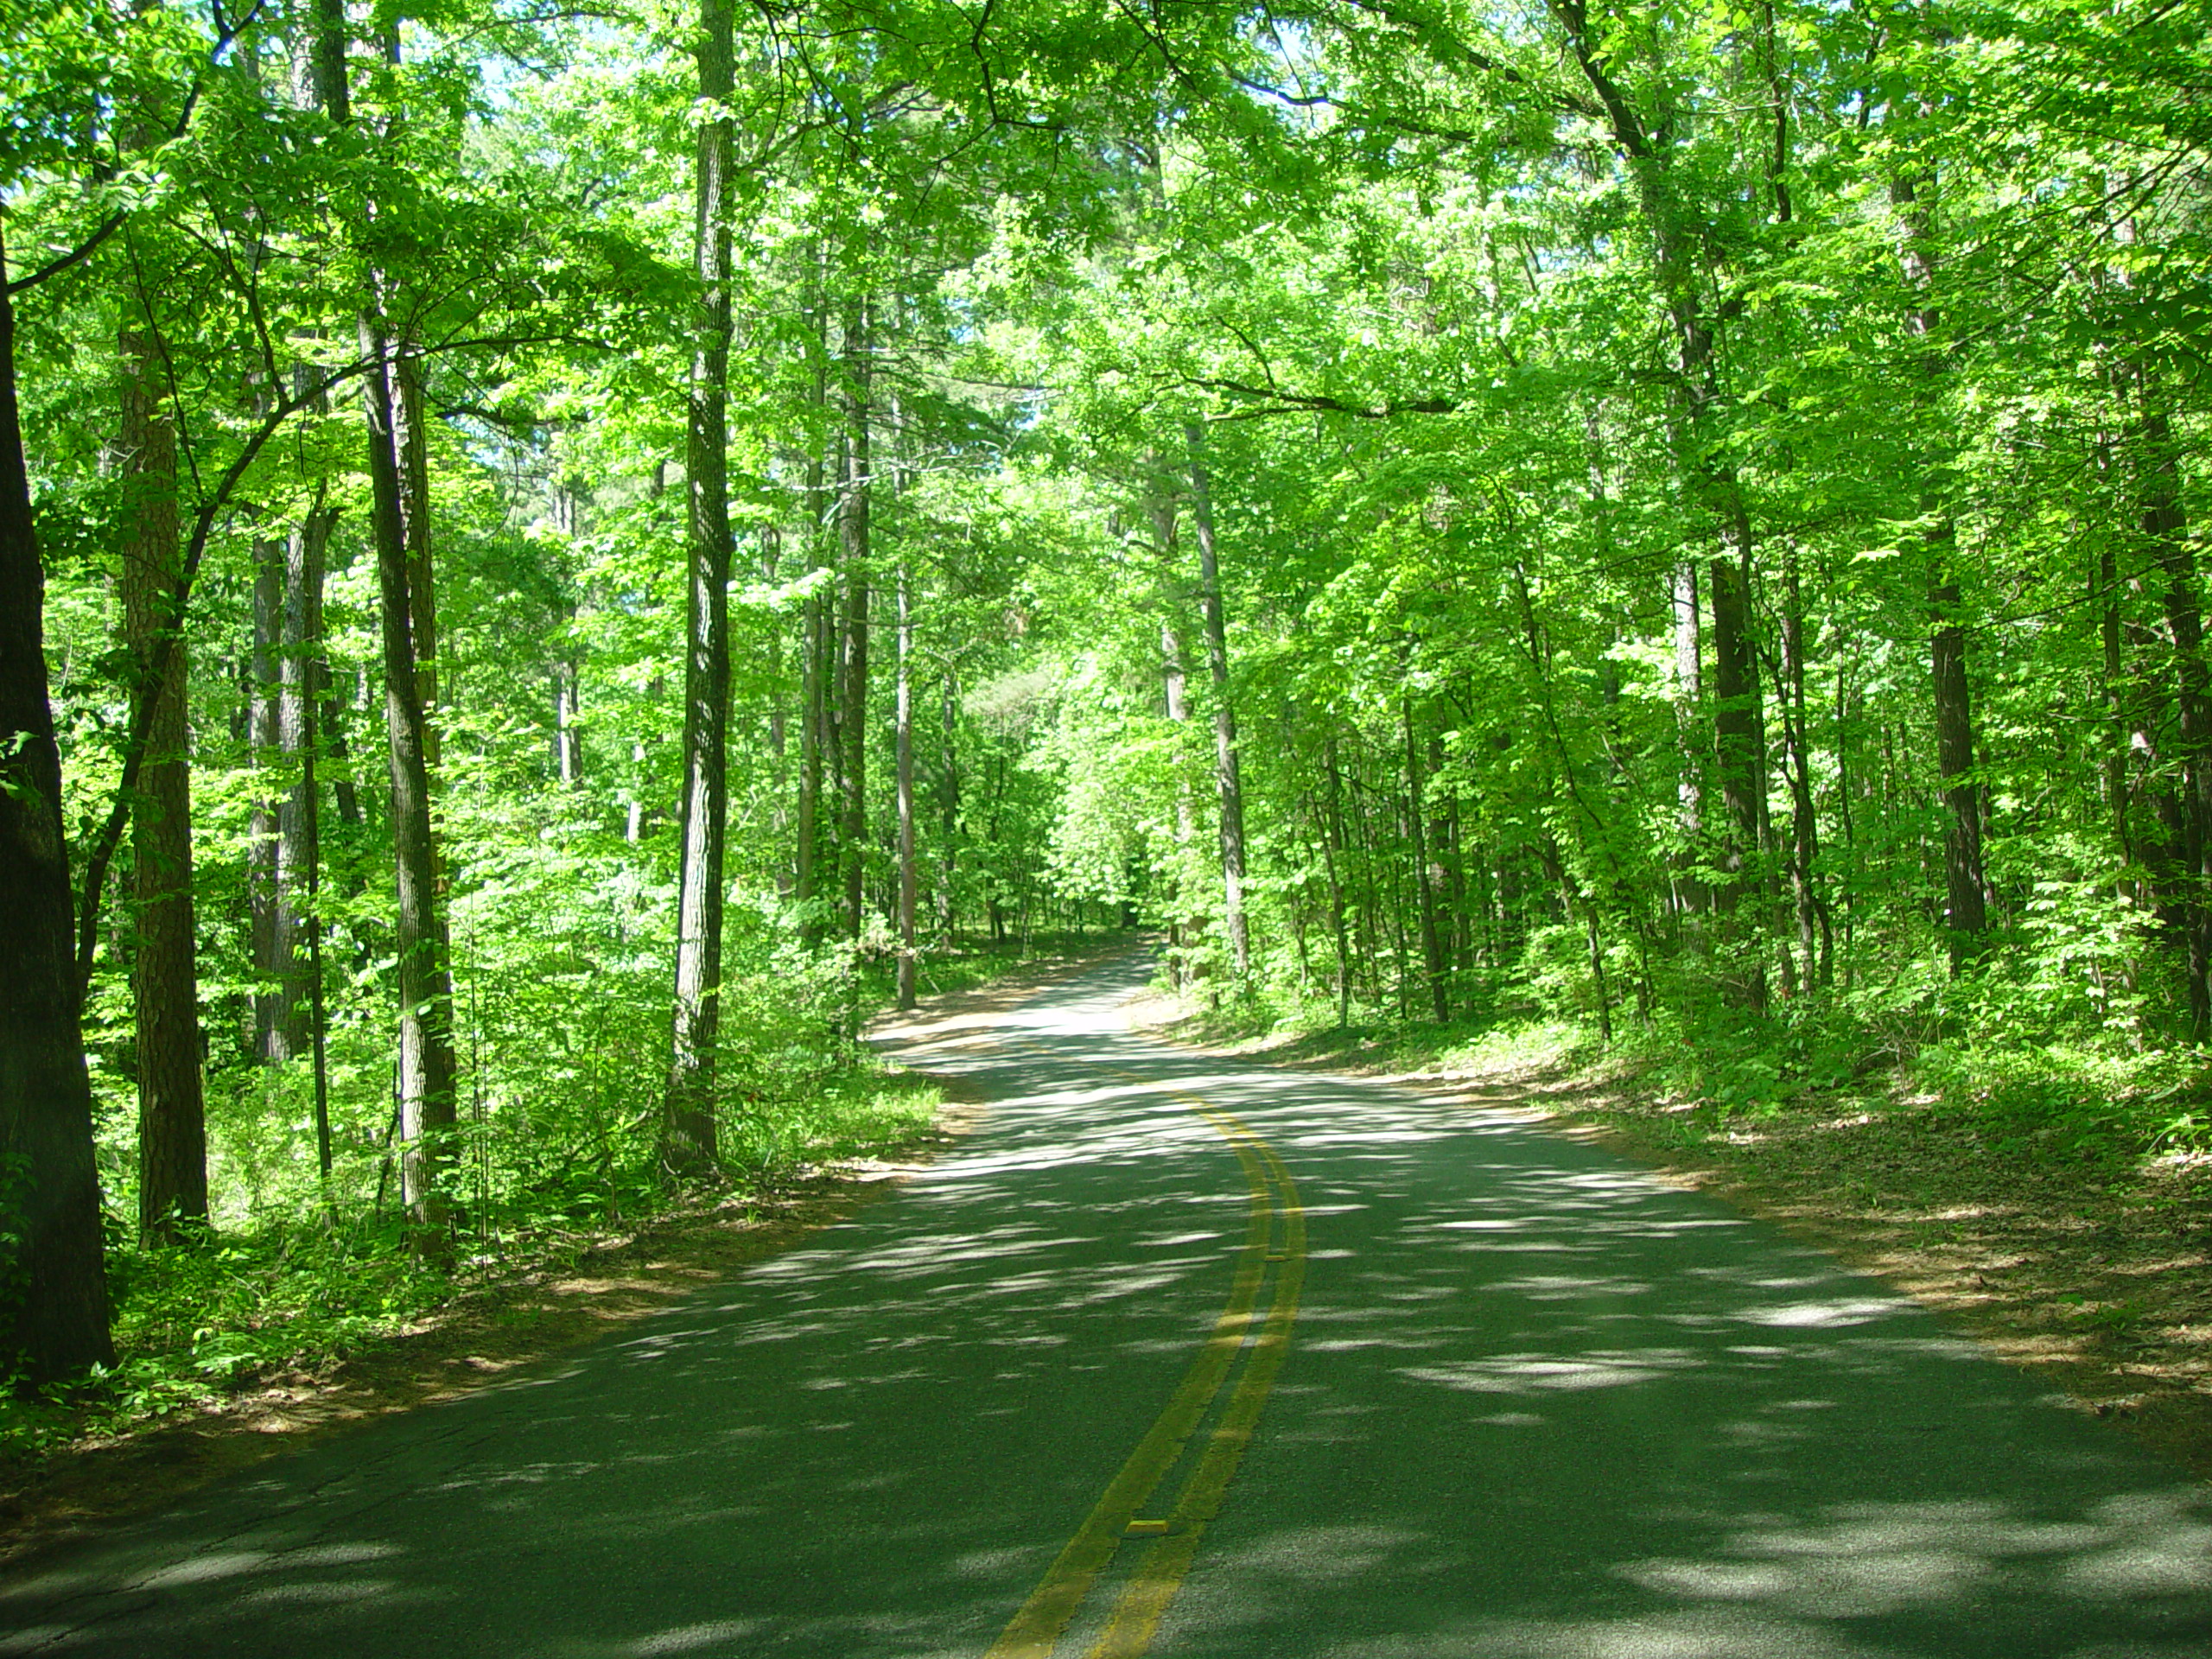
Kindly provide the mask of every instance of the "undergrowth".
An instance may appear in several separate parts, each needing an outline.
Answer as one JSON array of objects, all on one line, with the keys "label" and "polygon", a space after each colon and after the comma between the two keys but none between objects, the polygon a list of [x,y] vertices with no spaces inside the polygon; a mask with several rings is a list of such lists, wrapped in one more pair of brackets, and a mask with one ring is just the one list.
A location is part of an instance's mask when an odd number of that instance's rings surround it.
[{"label": "undergrowth", "polygon": [[1290,1062],[1596,1085],[1622,1109],[1665,1112],[1681,1146],[1797,1112],[1930,1112],[1954,1122],[1996,1160],[2101,1165],[2116,1179],[2164,1155],[2212,1151],[2212,1057],[2146,1018],[2147,992],[2126,1008],[2053,995],[2048,979],[1996,962],[1953,976],[1942,961],[1921,958],[1808,997],[1771,994],[1764,1007],[1750,1007],[1738,982],[1670,983],[1643,1015],[1623,999],[1611,1008],[1612,1033],[1601,1035],[1588,983],[1528,976],[1459,987],[1463,1015],[1446,1023],[1408,1015],[1402,1005],[1352,1002],[1343,1024],[1324,988],[1261,984],[1241,997],[1223,994],[1217,981],[1184,988],[1191,1032],[1203,1041],[1264,1044],[1271,1057]]},{"label": "undergrowth", "polygon": [[[62,1383],[0,1389],[0,1465],[22,1469],[86,1437],[111,1437],[207,1408],[274,1379],[322,1376],[344,1359],[405,1332],[463,1294],[525,1274],[569,1267],[594,1245],[689,1202],[742,1196],[806,1167],[891,1154],[930,1127],[942,1103],[935,1086],[885,1070],[850,1034],[860,1016],[893,1001],[889,961],[831,951],[726,987],[717,1179],[686,1192],[671,1191],[658,1169],[656,1098],[663,1009],[651,1018],[610,1018],[597,1033],[598,1050],[542,1036],[538,1067],[574,1090],[563,1111],[538,1099],[472,1093],[465,1079],[461,1141],[451,1189],[461,1218],[451,1268],[431,1265],[406,1249],[387,1141],[358,1131],[341,1137],[332,1185],[315,1177],[308,1118],[280,1091],[305,1079],[256,1077],[223,1095],[211,1083],[211,1162],[247,1196],[188,1243],[144,1248],[127,1222],[134,1194],[119,1180],[107,1185],[107,1262],[118,1364]],[[1071,942],[1043,938],[931,959],[921,982],[925,993],[978,986]],[[529,1017],[527,989],[503,1013],[518,1024]]]}]

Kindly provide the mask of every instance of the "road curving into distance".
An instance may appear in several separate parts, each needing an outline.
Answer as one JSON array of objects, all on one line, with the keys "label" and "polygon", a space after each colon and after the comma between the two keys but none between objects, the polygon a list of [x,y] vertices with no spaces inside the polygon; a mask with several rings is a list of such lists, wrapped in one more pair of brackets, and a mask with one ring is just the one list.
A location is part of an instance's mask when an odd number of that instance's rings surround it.
[{"label": "road curving into distance", "polygon": [[889,1052],[993,1102],[979,1127],[892,1198],[568,1363],[346,1435],[31,1563],[0,1582],[0,1654],[586,1659],[666,1655],[994,1659],[2201,1659],[2212,1653],[2212,1509],[2202,1488],[1832,1259],[1575,1141],[1371,1085],[1225,1061],[1132,1036],[1120,1011],[1147,969],[1134,957],[1085,971],[1009,1013],[918,1017],[885,1039]]}]

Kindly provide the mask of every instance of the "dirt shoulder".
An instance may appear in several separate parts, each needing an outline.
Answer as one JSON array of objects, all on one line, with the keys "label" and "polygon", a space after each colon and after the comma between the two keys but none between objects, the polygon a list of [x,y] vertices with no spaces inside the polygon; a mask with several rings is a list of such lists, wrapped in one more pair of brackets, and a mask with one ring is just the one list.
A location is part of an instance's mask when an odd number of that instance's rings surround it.
[{"label": "dirt shoulder", "polygon": [[[1671,1182],[1706,1192],[1818,1245],[1934,1309],[2007,1362],[2031,1369],[2078,1408],[2116,1422],[2201,1478],[2212,1479],[2212,1171],[2202,1158],[2153,1158],[2116,1171],[2109,1160],[2072,1159],[2029,1145],[1993,1146],[1986,1126],[1916,1100],[1878,1103],[1803,1100],[1764,1120],[1709,1128],[1684,1106],[1639,1093],[1631,1082],[1586,1080],[1537,1072],[1452,1072],[1363,1059],[1356,1048],[1312,1058],[1287,1044],[1236,1046],[1243,1060],[1375,1077],[1469,1109],[1511,1113],[1622,1153]],[[1135,1020],[1177,1037],[1180,1009],[1154,998],[1132,1010]]]},{"label": "dirt shoulder", "polygon": [[[931,1078],[946,1097],[933,1125],[875,1159],[799,1168],[749,1191],[667,1211],[633,1228],[609,1229],[578,1241],[554,1263],[496,1274],[465,1287],[435,1309],[329,1367],[264,1377],[207,1407],[110,1435],[88,1435],[28,1464],[0,1464],[0,1569],[103,1522],[159,1508],[200,1485],[388,1414],[456,1396],[532,1366],[550,1363],[673,1305],[748,1265],[787,1250],[889,1192],[980,1119],[982,1107],[950,1080]],[[912,1016],[889,1015],[880,1023],[1001,1011],[1129,948],[1127,938],[1034,961],[976,988],[926,998]]]}]

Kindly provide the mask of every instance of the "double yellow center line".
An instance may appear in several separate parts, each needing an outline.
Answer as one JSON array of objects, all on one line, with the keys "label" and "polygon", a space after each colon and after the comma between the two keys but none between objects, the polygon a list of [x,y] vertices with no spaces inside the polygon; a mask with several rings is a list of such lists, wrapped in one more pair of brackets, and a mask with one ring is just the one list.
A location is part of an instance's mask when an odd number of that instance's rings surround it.
[{"label": "double yellow center line", "polygon": [[[1195,1095],[1168,1089],[1166,1095],[1203,1117],[1229,1142],[1246,1175],[1250,1193],[1248,1228],[1229,1295],[1211,1332],[1169,1402],[987,1656],[987,1659],[1048,1659],[1125,1540],[1149,1541],[1125,1580],[1088,1659],[1139,1659],[1194,1560],[1206,1524],[1217,1516],[1279,1370],[1296,1315],[1305,1268],[1306,1219],[1289,1173],[1274,1150],[1244,1122]],[[1233,1374],[1236,1380],[1192,1460],[1185,1453]],[[1164,1510],[1147,1512],[1171,1475],[1187,1462],[1188,1472]],[[1150,1081],[1111,1066],[1100,1068],[1141,1084]]]}]

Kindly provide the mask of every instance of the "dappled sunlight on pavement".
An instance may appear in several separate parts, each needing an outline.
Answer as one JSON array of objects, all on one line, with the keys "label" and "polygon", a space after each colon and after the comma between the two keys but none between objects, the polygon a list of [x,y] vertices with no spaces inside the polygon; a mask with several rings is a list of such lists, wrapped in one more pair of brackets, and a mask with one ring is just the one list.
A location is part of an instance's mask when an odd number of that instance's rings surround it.
[{"label": "dappled sunlight on pavement", "polygon": [[[995,1103],[976,1129],[892,1198],[565,1364],[360,1431],[32,1565],[0,1585],[0,1654],[188,1656],[968,1656],[988,1649],[1157,1416],[1216,1319],[1247,1236],[1248,1190],[1236,1155],[1188,1098],[1241,1119],[1288,1165],[1304,1205],[1306,1281],[1287,1353],[1253,1440],[1151,1649],[1163,1656],[1342,1656],[1344,1659],[1889,1659],[1900,1656],[2094,1659],[2212,1654],[2212,1520],[2196,1488],[1878,1286],[1701,1197],[1664,1186],[1587,1145],[1368,1084],[1255,1069],[1133,1035],[1118,1013],[1142,972],[1131,963],[1096,969],[1026,1007],[906,1020],[893,1051]],[[1081,1655],[1097,1631],[1078,1621],[1058,1651]]]}]

